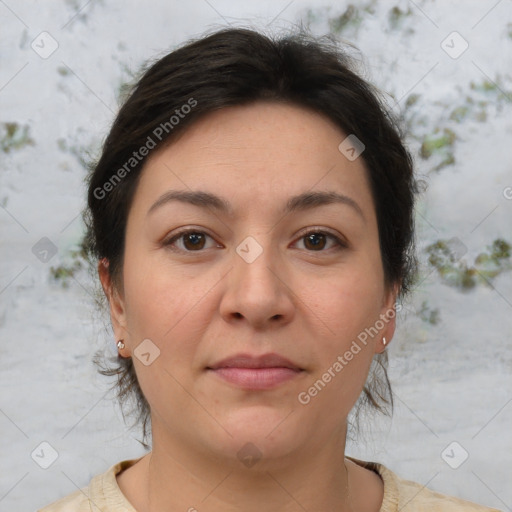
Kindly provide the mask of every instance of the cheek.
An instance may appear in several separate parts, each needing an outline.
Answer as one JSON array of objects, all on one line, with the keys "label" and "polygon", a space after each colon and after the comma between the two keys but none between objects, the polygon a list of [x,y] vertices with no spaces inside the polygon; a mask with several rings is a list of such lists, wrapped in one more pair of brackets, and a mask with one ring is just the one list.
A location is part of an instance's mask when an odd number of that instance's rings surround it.
[{"label": "cheek", "polygon": [[127,245],[124,266],[124,281],[127,319],[129,323],[129,328],[136,336],[153,337],[163,343],[200,300],[204,292],[204,284],[198,287],[198,282],[188,278],[183,272],[176,271],[170,263],[156,254],[152,254],[146,249],[133,245]]},{"label": "cheek", "polygon": [[336,410],[336,414],[348,413],[365,383],[374,353],[374,345],[380,339],[378,335],[367,335],[379,318],[383,293],[382,273],[378,264],[374,266],[365,263],[359,267],[355,265],[340,271],[337,278],[315,283],[315,293],[310,296],[309,305],[321,321],[322,331],[318,338],[318,359],[320,363],[312,379],[312,383],[321,381],[315,388],[323,388],[318,403],[333,402],[349,406],[346,410]]},{"label": "cheek", "polygon": [[181,382],[190,379],[191,364],[194,372],[198,347],[211,320],[215,305],[211,298],[211,292],[222,275],[215,272],[209,272],[192,276],[183,271],[178,270],[162,257],[154,257],[135,248],[131,253],[127,252],[124,267],[124,276],[126,311],[129,333],[133,340],[132,353],[143,339],[150,339],[159,350],[158,363],[153,370],[160,369],[162,375],[158,376],[152,373],[159,383],[151,383],[149,378],[145,377],[145,368],[135,357],[134,362],[142,382],[149,386],[166,384],[162,381],[169,377],[165,370],[171,373]]},{"label": "cheek", "polygon": [[315,351],[318,363],[297,398],[300,404],[312,407],[310,412],[314,416],[318,414],[325,418],[326,423],[342,421],[347,416],[359,397],[366,381],[374,354],[374,345],[377,338],[368,337],[364,330],[374,325],[378,316],[377,299],[371,305],[368,300],[369,292],[367,287],[365,294],[363,286],[348,290],[342,287],[324,294],[326,305],[322,311],[329,329],[327,335],[318,337]]},{"label": "cheek", "polygon": [[[168,265],[151,260],[150,255],[127,251],[124,267],[124,279],[126,312],[133,359],[138,380],[144,394],[151,405],[156,411],[169,410],[183,410],[189,405],[190,397],[181,385],[190,381],[190,369],[201,335],[201,319],[198,314],[204,313],[205,304],[200,301],[204,296],[205,290],[178,272],[174,272]],[[139,358],[141,342],[147,339],[151,340],[151,363],[146,365],[143,358]],[[157,355],[153,360],[153,353]]]},{"label": "cheek", "polygon": [[378,262],[370,261],[354,265],[347,265],[329,279],[323,279],[322,281],[310,282],[310,288],[314,292],[310,295],[309,302],[324,324],[327,337],[331,337],[335,345],[349,342],[366,328],[374,324],[378,318],[381,309],[384,292],[383,276]]}]

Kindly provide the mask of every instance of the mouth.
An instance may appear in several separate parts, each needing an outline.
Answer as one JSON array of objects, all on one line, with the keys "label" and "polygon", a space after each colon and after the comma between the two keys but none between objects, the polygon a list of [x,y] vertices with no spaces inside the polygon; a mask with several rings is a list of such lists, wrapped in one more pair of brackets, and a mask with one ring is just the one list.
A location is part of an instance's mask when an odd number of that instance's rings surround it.
[{"label": "mouth", "polygon": [[271,389],[295,378],[305,370],[287,359],[277,354],[267,354],[260,356],[253,356],[246,354],[238,354],[207,367],[206,370],[212,373],[223,380],[236,386],[248,390],[260,390]]}]

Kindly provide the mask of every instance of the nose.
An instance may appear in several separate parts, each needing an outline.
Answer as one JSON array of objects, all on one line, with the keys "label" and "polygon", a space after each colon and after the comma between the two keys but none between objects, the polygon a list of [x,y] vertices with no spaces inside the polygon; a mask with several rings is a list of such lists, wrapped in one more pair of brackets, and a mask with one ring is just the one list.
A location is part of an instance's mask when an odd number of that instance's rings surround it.
[{"label": "nose", "polygon": [[239,246],[239,252],[233,251],[232,258],[232,268],[226,277],[225,288],[220,305],[220,313],[228,323],[245,322],[255,329],[263,329],[289,323],[293,318],[295,310],[294,295],[292,288],[291,278],[284,270],[284,264],[272,248],[260,246],[261,253],[254,260],[244,254],[243,249],[255,250],[254,246]]}]

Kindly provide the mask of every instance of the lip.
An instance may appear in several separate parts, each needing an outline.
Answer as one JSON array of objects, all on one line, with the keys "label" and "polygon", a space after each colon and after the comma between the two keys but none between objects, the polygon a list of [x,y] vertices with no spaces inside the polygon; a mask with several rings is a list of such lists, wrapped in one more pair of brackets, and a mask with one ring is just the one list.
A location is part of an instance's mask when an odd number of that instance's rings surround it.
[{"label": "lip", "polygon": [[206,368],[225,381],[247,390],[258,390],[271,389],[296,377],[304,370],[299,366],[278,354],[272,353],[258,356],[254,356],[247,354],[239,354],[222,360]]}]

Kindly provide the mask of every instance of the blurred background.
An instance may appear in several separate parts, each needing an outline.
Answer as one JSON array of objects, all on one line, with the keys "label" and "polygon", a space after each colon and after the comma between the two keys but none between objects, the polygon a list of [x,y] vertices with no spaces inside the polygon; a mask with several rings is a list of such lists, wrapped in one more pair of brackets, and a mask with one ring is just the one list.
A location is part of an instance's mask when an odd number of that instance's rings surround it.
[{"label": "blurred background", "polygon": [[139,430],[126,427],[109,389],[110,380],[97,374],[91,358],[100,346],[116,351],[108,320],[94,305],[95,284],[80,251],[84,228],[80,214],[85,202],[86,162],[96,157],[129,83],[148,59],[156,59],[189,39],[225,25],[252,27],[277,36],[301,24],[317,35],[332,34],[355,45],[361,73],[383,91],[390,109],[402,119],[422,191],[416,211],[418,253],[421,261],[420,277],[412,295],[398,314],[398,330],[389,348],[391,380],[395,394],[394,418],[367,416],[357,437],[347,445],[348,455],[385,464],[401,476],[442,492],[504,510],[512,510],[512,488],[508,471],[512,452],[512,0],[437,1],[433,0],[332,1],[264,0],[258,2],[226,0],[152,1],[88,0],[0,0],[0,384],[0,510],[34,510],[87,484],[91,478],[118,461],[143,455]]}]

